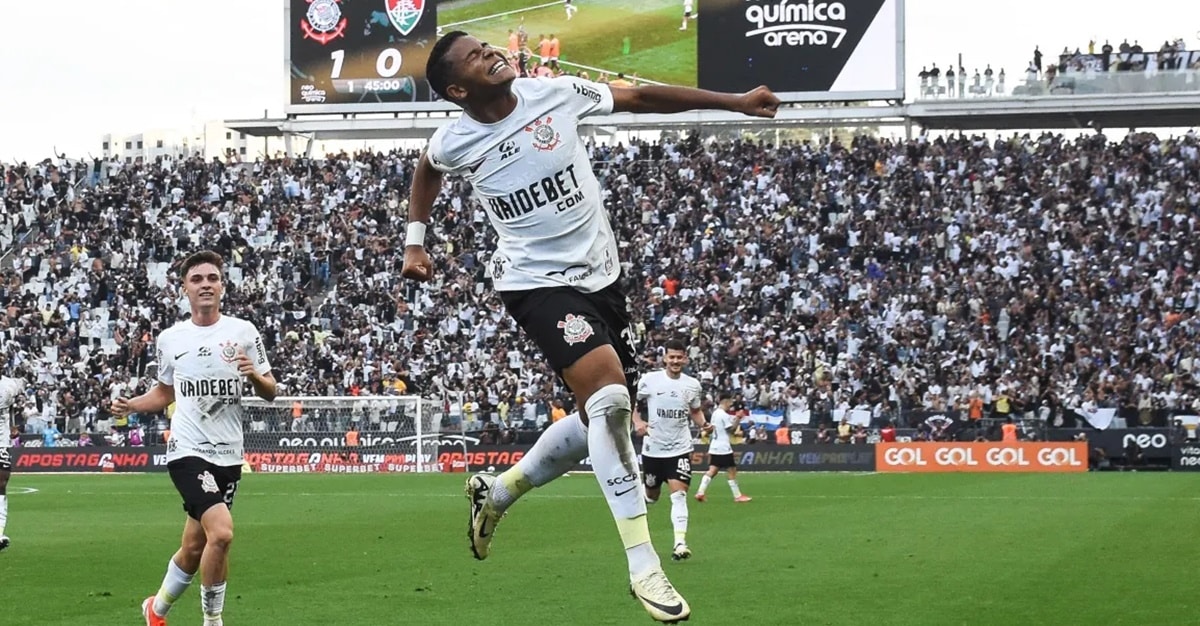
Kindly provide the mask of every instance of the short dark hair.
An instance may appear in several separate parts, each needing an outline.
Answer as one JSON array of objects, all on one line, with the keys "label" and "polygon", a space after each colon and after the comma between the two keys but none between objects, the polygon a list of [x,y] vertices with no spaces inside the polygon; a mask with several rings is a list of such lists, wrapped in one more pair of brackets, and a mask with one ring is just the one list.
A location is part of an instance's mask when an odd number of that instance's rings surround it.
[{"label": "short dark hair", "polygon": [[204,250],[193,254],[184,259],[180,268],[180,279],[186,279],[188,272],[193,268],[199,265],[208,263],[214,265],[218,270],[223,272],[223,258],[216,252],[209,250]]},{"label": "short dark hair", "polygon": [[430,84],[432,90],[445,100],[453,100],[445,93],[451,81],[450,73],[451,69],[451,62],[445,58],[452,44],[460,38],[469,35],[464,31],[455,30],[445,34],[436,42],[431,50],[426,66],[426,77]]},{"label": "short dark hair", "polygon": [[733,395],[729,392],[725,391],[718,394],[718,403],[728,400],[733,401]]},{"label": "short dark hair", "polygon": [[667,341],[664,345],[665,351],[671,351],[673,350],[686,352],[687,348],[685,344],[682,340],[678,339],[672,339]]}]

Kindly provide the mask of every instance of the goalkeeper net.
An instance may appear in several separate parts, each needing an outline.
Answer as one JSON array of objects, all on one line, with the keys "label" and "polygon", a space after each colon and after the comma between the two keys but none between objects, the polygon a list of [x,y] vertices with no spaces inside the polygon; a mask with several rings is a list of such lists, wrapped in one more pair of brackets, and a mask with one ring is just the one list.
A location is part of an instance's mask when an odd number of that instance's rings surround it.
[{"label": "goalkeeper net", "polygon": [[462,463],[442,463],[449,448],[464,453],[453,456],[458,459],[466,458],[466,444],[461,421],[454,423],[447,419],[442,403],[414,396],[342,396],[310,397],[277,397],[272,403],[256,398],[243,398],[247,421],[244,425],[246,463],[253,472],[317,472],[352,473],[467,471]]}]

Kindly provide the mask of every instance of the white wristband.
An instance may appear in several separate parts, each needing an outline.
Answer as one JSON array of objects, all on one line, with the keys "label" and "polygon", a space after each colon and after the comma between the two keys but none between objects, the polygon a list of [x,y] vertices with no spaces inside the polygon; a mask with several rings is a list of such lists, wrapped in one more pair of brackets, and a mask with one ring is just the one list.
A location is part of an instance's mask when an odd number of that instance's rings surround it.
[{"label": "white wristband", "polygon": [[419,246],[424,247],[427,224],[417,221],[408,223],[405,247],[412,246]]}]

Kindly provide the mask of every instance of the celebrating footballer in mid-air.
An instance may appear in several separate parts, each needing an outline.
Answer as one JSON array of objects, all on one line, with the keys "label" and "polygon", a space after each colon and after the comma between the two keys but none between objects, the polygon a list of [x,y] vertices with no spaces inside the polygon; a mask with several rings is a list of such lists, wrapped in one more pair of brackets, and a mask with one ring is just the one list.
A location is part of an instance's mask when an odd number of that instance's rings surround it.
[{"label": "celebrating footballer in mid-air", "polygon": [[553,423],[519,464],[497,477],[481,474],[469,478],[470,546],[477,559],[487,558],[496,527],[506,510],[525,493],[560,476],[588,455],[625,547],[631,591],[653,618],[667,623],[688,619],[691,609],[667,579],[651,543],[646,518],[646,504],[631,436],[631,389],[638,369],[628,304],[621,287],[619,248],[603,204],[602,191],[577,128],[583,117],[621,112],[672,113],[700,109],[720,109],[773,118],[780,101],[764,86],[743,94],[727,94],[688,88],[657,86],[624,89],[571,77],[519,79],[503,52],[459,30],[445,34],[430,50],[426,74],[434,92],[463,109],[463,115],[435,132],[413,175],[402,275],[426,282],[434,272],[425,244],[427,226],[445,174],[461,176],[471,185],[497,234],[496,248],[489,264],[494,284],[505,307],[575,395],[579,413]]},{"label": "celebrating footballer in mid-air", "polygon": [[267,400],[275,399],[276,385],[259,332],[251,322],[221,314],[219,306],[224,289],[222,258],[209,250],[189,256],[182,265],[183,290],[191,306],[191,317],[162,332],[157,340],[158,381],[147,393],[130,399],[120,398],[113,403],[114,414],[155,413],[176,402],[167,449],[168,471],[187,512],[181,545],[169,562],[160,590],[141,604],[146,626],[166,626],[166,614],[200,571],[204,626],[221,626],[228,570],[228,555],[233,536],[232,507],[240,479],[243,462],[243,383],[249,382],[255,394]]}]

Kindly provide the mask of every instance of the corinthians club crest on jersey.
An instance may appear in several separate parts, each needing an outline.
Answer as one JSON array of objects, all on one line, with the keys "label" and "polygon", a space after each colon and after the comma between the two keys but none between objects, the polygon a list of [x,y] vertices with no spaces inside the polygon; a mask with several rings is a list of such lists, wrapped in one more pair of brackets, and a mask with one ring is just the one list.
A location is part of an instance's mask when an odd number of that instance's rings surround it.
[{"label": "corinthians club crest on jersey", "polygon": [[312,39],[323,45],[342,35],[349,21],[343,17],[339,4],[342,0],[308,0],[309,6],[304,19],[301,20],[301,26],[305,37]]},{"label": "corinthians club crest on jersey", "polygon": [[237,357],[237,346],[236,342],[229,340],[221,344],[220,356],[223,361],[230,363],[234,361]]},{"label": "corinthians club crest on jersey", "polygon": [[586,341],[590,337],[594,334],[594,330],[588,321],[583,317],[572,314],[567,314],[564,320],[557,323],[557,328],[562,329],[566,343],[572,345]]},{"label": "corinthians club crest on jersey", "polygon": [[391,22],[402,36],[407,36],[415,29],[420,20],[425,6],[425,0],[385,0],[386,12]]},{"label": "corinthians club crest on jersey", "polygon": [[524,128],[525,132],[533,134],[533,146],[536,150],[543,151],[550,151],[556,148],[561,142],[560,134],[551,127],[552,117],[546,116],[547,117],[536,120],[530,125]]}]

